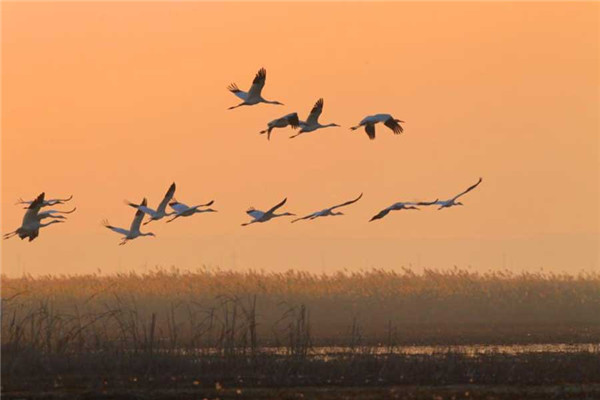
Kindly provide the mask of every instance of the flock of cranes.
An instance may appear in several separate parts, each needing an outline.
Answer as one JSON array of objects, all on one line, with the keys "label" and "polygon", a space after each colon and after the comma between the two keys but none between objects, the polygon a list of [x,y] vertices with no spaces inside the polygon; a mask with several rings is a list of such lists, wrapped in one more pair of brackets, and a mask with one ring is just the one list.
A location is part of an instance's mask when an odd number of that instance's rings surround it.
[{"label": "flock of cranes", "polygon": [[[71,200],[72,196],[65,199],[55,199],[45,200],[45,193],[41,193],[38,197],[30,201],[24,201],[20,198],[17,204],[26,205],[25,209],[27,210],[23,218],[21,226],[14,231],[3,235],[4,240],[17,235],[22,239],[28,238],[30,242],[35,239],[39,234],[39,229],[53,224],[65,222],[66,218],[63,214],[69,214],[75,212],[76,207],[69,211],[52,210],[48,210],[41,212],[41,208],[55,205],[62,204]],[[40,222],[45,219],[51,219],[46,223]]]},{"label": "flock of cranes", "polygon": [[[165,222],[169,223],[180,217],[187,217],[196,214],[218,211],[209,207],[215,202],[212,200],[203,204],[189,206],[176,200],[174,196],[177,185],[173,182],[156,209],[149,208],[146,197],[138,204],[126,201],[125,204],[136,209],[134,217],[129,229],[112,226],[107,220],[102,221],[105,227],[123,236],[120,246],[131,240],[144,236],[156,236],[151,232],[140,232],[144,216],[148,216],[147,220],[143,225],[169,217],[173,216]],[[17,235],[22,239],[28,238],[32,242],[39,234],[40,228],[48,226],[52,224],[65,222],[66,217],[62,214],[69,214],[74,212],[76,208],[68,211],[52,210],[41,212],[41,208],[58,204],[63,204],[73,198],[45,200],[45,194],[41,193],[35,200],[31,201],[20,200],[18,204],[23,204],[27,205],[25,214],[21,227],[12,232],[5,234],[4,240]],[[398,202],[382,210],[371,218],[369,222],[383,218],[391,211],[406,210],[419,210],[419,206],[439,206],[437,210],[464,205],[457,199],[476,188],[482,181],[481,177],[476,183],[457,195],[447,200],[436,200],[429,202]],[[266,211],[262,211],[251,207],[245,212],[253,219],[240,225],[245,226],[256,223],[263,223],[278,217],[297,215],[289,212],[277,213],[275,212],[286,204],[287,197],[280,202]],[[354,199],[309,214],[291,221],[293,223],[303,220],[313,220],[321,217],[345,215],[343,212],[334,210],[356,203],[363,197],[362,193]],[[47,223],[40,223],[47,218],[53,219]],[[167,211],[168,205],[172,211]]]},{"label": "flock of cranes", "polygon": [[[305,121],[300,120],[297,112],[290,113],[268,122],[267,129],[260,131],[260,134],[267,134],[267,139],[270,140],[271,133],[274,128],[284,128],[289,126],[293,129],[300,127],[300,131],[289,138],[294,138],[304,133],[316,131],[316,130],[329,127],[341,127],[335,123],[321,124],[318,120],[323,110],[324,101],[321,97],[314,105]],[[283,105],[281,102],[267,100],[262,97],[262,93],[266,80],[266,70],[262,67],[256,74],[251,86],[248,92],[243,91],[234,83],[228,86],[228,90],[244,101],[237,105],[227,108],[231,110],[241,106],[246,106],[255,105],[261,103]],[[363,126],[370,140],[375,139],[375,124],[381,122],[396,134],[402,133],[404,128],[399,124],[405,122],[395,118],[389,114],[375,114],[362,119],[358,125],[350,128],[351,130],[355,130]]]},{"label": "flock of cranes", "polygon": [[[156,236],[151,232],[141,232],[141,226],[170,216],[166,222],[169,223],[180,217],[188,217],[196,214],[214,212],[218,211],[209,207],[215,202],[213,201],[192,206],[180,202],[175,199],[176,184],[172,183],[156,209],[150,208],[145,197],[138,205],[127,200],[125,204],[137,210],[129,229],[113,226],[106,220],[102,221],[105,227],[123,236],[120,245],[142,236]],[[30,201],[19,200],[17,204],[25,205],[26,210],[21,226],[14,231],[4,235],[4,240],[18,235],[22,239],[34,240],[39,234],[39,230],[52,224],[63,223],[67,218],[63,215],[73,213],[77,208],[68,211],[54,210],[41,211],[45,207],[63,204],[71,200],[73,196],[63,199],[45,199],[45,193],[41,193],[38,197]],[[294,138],[305,133],[328,127],[340,127],[337,123],[320,124],[319,118],[323,110],[324,102],[321,97],[314,105],[305,121],[299,119],[298,113],[294,112],[268,122],[266,129],[259,134],[266,134],[269,141],[273,129],[289,127],[295,129],[300,128],[299,132],[289,137]],[[261,103],[283,105],[282,102],[263,99],[262,93],[266,80],[266,70],[262,67],[256,75],[248,92],[240,90],[234,82],[227,89],[243,101],[228,109],[233,109],[243,106],[249,106]],[[481,177],[477,182],[462,192],[447,200],[436,200],[429,202],[398,202],[380,211],[368,221],[373,221],[384,218],[390,211],[407,210],[417,210],[423,206],[438,206],[438,210],[464,205],[457,199],[476,188],[482,181]],[[363,118],[358,125],[351,127],[353,131],[363,126],[370,140],[375,139],[375,125],[381,122],[395,134],[403,133],[402,121],[389,114],[375,114]],[[296,216],[291,212],[275,213],[286,204],[286,198],[266,211],[250,208],[245,212],[253,219],[240,225],[245,226],[256,223],[263,223],[278,217]],[[358,202],[363,197],[362,193],[356,198],[292,220],[292,224],[302,220],[313,220],[321,217],[345,215],[341,212],[336,210]],[[45,219],[50,219],[49,223],[41,223]],[[142,222],[147,214],[148,220]]]}]

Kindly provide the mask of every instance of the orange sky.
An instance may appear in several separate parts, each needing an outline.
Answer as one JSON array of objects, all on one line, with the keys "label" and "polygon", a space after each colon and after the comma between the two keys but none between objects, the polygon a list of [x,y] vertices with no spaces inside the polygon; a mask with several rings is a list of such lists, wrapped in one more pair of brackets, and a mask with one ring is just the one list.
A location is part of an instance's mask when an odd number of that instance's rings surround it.
[{"label": "orange sky", "polygon": [[[299,268],[316,272],[375,267],[459,267],[570,271],[598,269],[599,251],[599,112],[598,3],[294,3],[2,3],[2,233],[17,228],[24,212],[13,204],[18,197],[32,198],[43,190],[51,197],[73,194],[78,211],[65,224],[48,227],[32,244],[15,238],[2,243],[2,271],[9,274],[36,273],[113,272],[162,266],[284,269]],[[214,199],[219,213],[148,225],[157,238],[142,238],[118,247],[119,237],[99,224],[106,217],[116,226],[128,227],[134,212],[122,202],[146,197],[155,206],[173,180],[178,184],[177,199],[192,204]],[[287,195],[286,211],[303,215],[352,198],[364,191],[363,200],[343,211],[348,215],[292,224],[284,218],[243,228],[246,207],[269,208]],[[304,118],[319,96],[326,100],[321,122],[342,124],[289,141],[290,130],[275,130],[270,143],[257,134],[269,120],[295,110]],[[451,197],[481,177],[484,184],[464,198],[465,207],[393,213],[379,222],[367,223],[373,214],[395,202]],[[261,105],[226,111],[239,101],[224,88],[233,81],[246,90],[259,67],[269,70],[263,95],[287,106]],[[405,135],[397,136],[378,126],[376,141],[347,129],[366,115],[381,112],[405,120]]]}]

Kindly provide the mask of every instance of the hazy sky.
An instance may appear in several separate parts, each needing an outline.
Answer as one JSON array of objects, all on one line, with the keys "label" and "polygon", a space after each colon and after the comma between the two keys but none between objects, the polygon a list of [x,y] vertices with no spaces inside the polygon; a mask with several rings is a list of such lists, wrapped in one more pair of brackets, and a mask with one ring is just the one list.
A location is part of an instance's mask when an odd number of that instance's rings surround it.
[{"label": "hazy sky", "polygon": [[[31,198],[44,190],[49,198],[73,194],[78,211],[64,224],[49,226],[32,244],[15,238],[2,242],[2,271],[9,274],[35,273],[113,272],[162,266],[284,269],[299,268],[318,272],[342,269],[458,266],[488,269],[579,271],[599,268],[599,3],[591,3],[304,3],[15,3],[2,3],[2,233],[16,229],[24,212],[14,204],[18,197]],[[128,228],[134,213],[122,200],[139,201],[145,195],[155,207],[172,181],[177,183],[176,199],[192,205],[214,199],[218,213],[147,225],[157,238],[141,238],[119,247],[119,236],[99,224],[106,217],[114,225]],[[285,210],[303,215],[355,197],[364,191],[363,200],[343,211],[348,215],[292,224],[283,218],[242,228],[248,206],[266,209],[288,196]],[[320,96],[326,101],[320,122],[342,124],[289,140],[290,129],[274,131],[270,142],[257,133],[272,119],[296,110],[303,119]],[[393,212],[381,221],[367,223],[371,216],[394,202],[452,197],[481,177],[481,187],[464,197],[464,208]],[[240,101],[225,89],[233,81],[246,90],[257,70],[263,66],[269,71],[263,95],[286,106],[261,105],[225,110]],[[403,136],[377,126],[377,140],[370,142],[364,132],[347,129],[371,113],[390,113],[406,122]]]}]

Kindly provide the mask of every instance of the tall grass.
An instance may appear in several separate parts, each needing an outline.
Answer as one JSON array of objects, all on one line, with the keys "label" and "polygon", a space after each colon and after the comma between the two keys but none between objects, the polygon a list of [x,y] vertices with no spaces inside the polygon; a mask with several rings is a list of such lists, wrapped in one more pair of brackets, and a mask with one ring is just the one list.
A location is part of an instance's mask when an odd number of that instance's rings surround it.
[{"label": "tall grass", "polygon": [[[329,381],[370,374],[372,379],[390,379],[399,369],[422,366],[427,371],[438,371],[434,359],[404,356],[396,351],[401,345],[416,344],[598,342],[600,338],[600,275],[587,273],[574,276],[565,274],[492,272],[478,273],[456,269],[448,271],[428,270],[417,274],[410,270],[392,271],[376,270],[320,275],[297,271],[278,273],[253,271],[241,272],[200,270],[195,272],[159,269],[143,274],[48,276],[9,278],[2,275],[2,372],[3,384],[36,377],[47,380],[51,371],[78,376],[110,375],[115,379],[123,379],[133,373],[148,377],[188,374],[198,368],[220,380],[243,376],[255,382],[298,383],[301,376],[330,376]],[[314,346],[345,346],[349,358],[341,357],[330,363],[314,357]],[[460,361],[466,369],[455,378],[462,382],[476,363],[463,356],[449,354],[436,357],[451,366]],[[582,356],[586,364],[597,362],[597,356],[573,355],[563,369],[571,371]],[[492,367],[502,369],[511,362],[500,356]],[[525,373],[531,360],[524,356],[523,366]],[[382,348],[386,349],[387,358],[380,358]],[[279,348],[275,354],[267,349],[273,346]],[[515,379],[515,374],[508,374],[506,380]],[[409,381],[418,382],[421,378],[414,376]],[[545,365],[543,359],[536,359],[540,366]]]},{"label": "tall grass", "polygon": [[575,276],[566,274],[493,272],[479,273],[456,269],[448,271],[428,270],[418,274],[410,270],[393,271],[375,270],[321,275],[298,271],[279,273],[251,271],[241,272],[200,270],[195,272],[159,269],[143,274],[48,276],[9,278],[2,275],[2,345],[32,345],[48,351],[83,349],[93,343],[120,343],[135,351],[142,349],[217,349],[223,352],[255,352],[258,346],[289,346],[291,353],[298,354],[298,345],[328,345],[448,343],[491,342],[500,343],[542,341],[587,340],[597,333],[600,322],[600,274],[586,273]]}]

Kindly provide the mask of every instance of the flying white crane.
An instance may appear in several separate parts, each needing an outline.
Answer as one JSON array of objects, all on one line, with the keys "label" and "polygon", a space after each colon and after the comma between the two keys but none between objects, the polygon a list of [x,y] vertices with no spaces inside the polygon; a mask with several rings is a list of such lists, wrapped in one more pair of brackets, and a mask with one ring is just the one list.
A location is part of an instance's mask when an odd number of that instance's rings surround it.
[{"label": "flying white crane", "polygon": [[341,212],[335,212],[334,210],[354,203],[361,199],[363,194],[361,193],[357,198],[334,206],[329,208],[324,209],[305,216],[300,218],[295,219],[291,221],[293,223],[298,221],[307,219],[312,220],[321,217],[332,216],[345,215]]},{"label": "flying white crane", "polygon": [[165,195],[163,199],[159,204],[156,210],[149,208],[149,207],[136,204],[126,201],[126,204],[141,211],[150,216],[150,219],[143,223],[143,226],[153,221],[161,219],[166,216],[172,215],[175,213],[167,213],[166,208],[169,203],[173,198],[176,188],[176,184],[173,182],[170,186]]},{"label": "flying white crane", "polygon": [[[38,214],[45,201],[44,199],[45,193],[41,193],[36,199],[30,202],[22,221],[21,227],[12,232],[2,235],[5,240],[17,235],[22,239],[24,239],[28,237],[30,241],[34,240],[39,234],[39,229],[55,223],[61,223],[65,221],[59,221],[55,219],[47,223],[41,223],[41,219],[51,217],[53,213],[57,213],[60,211],[52,210],[47,211],[44,213]],[[62,213],[69,213],[73,211]]]},{"label": "flying white crane", "polygon": [[266,81],[266,70],[262,67],[257,73],[254,79],[251,87],[247,93],[239,89],[235,83],[230,84],[227,89],[244,101],[236,106],[229,107],[230,110],[241,106],[250,105],[254,105],[262,102],[270,104],[283,105],[284,104],[277,101],[270,101],[263,98],[261,93]]},{"label": "flying white crane", "polygon": [[18,235],[22,240],[28,237],[30,241],[34,240],[39,234],[39,228],[46,227],[52,224],[59,223],[64,223],[64,220],[59,220],[53,219],[47,223],[43,223],[39,220],[34,220],[29,222],[25,225],[23,225],[16,230],[12,232],[3,235],[3,239],[8,239],[16,235]]},{"label": "flying white crane", "polygon": [[216,212],[218,211],[211,208],[205,208],[201,209],[201,207],[208,207],[214,203],[214,200],[204,204],[193,206],[191,207],[183,203],[179,202],[175,200],[173,202],[169,203],[170,207],[175,211],[175,217],[167,221],[167,223],[171,222],[176,219],[180,217],[185,217],[190,216],[197,213],[212,212]]},{"label": "flying white crane", "polygon": [[[119,245],[124,245],[129,241],[141,236],[155,236],[155,234],[150,232],[146,233],[140,232],[141,223],[144,217],[144,212],[138,209],[135,214],[134,218],[132,222],[129,230],[122,228],[111,226],[107,220],[103,220],[103,225],[107,228],[124,236],[124,237]],[[147,200],[145,197],[139,206],[147,206]]]},{"label": "flying white crane", "polygon": [[441,206],[437,209],[440,210],[444,208],[449,208],[454,206],[463,205],[463,203],[455,201],[459,198],[474,189],[482,182],[482,178],[480,177],[478,181],[473,185],[468,188],[464,191],[460,193],[452,198],[448,200],[436,201],[435,204]]},{"label": "flying white crane", "polygon": [[299,125],[298,113],[291,113],[281,117],[273,120],[268,123],[267,129],[260,131],[260,134],[264,134],[267,133],[268,140],[270,140],[270,136],[271,132],[274,128],[282,128],[290,126],[295,130]]},{"label": "flying white crane", "polygon": [[355,130],[363,126],[365,127],[365,130],[368,136],[371,140],[375,140],[375,124],[382,122],[396,134],[399,134],[403,132],[403,127],[399,124],[405,122],[395,118],[389,114],[376,114],[369,116],[365,117],[358,125],[350,128],[351,130]]},{"label": "flying white crane", "polygon": [[255,223],[260,223],[268,221],[273,218],[284,216],[294,216],[295,214],[287,212],[280,214],[275,214],[275,211],[281,207],[286,203],[287,199],[286,197],[285,199],[267,211],[265,212],[253,208],[251,207],[245,212],[254,219],[249,222],[240,225],[245,226]]},{"label": "flying white crane", "polygon": [[322,112],[324,102],[321,97],[314,105],[306,120],[307,121],[300,121],[300,125],[301,129],[298,133],[289,138],[293,138],[298,136],[304,133],[314,131],[318,129],[329,127],[337,127],[341,126],[335,123],[331,123],[324,125],[319,123],[318,119]]},{"label": "flying white crane", "polygon": [[421,210],[417,206],[427,206],[435,204],[438,200],[431,202],[398,202],[384,209],[370,219],[369,222],[385,217],[390,211],[407,210]]},{"label": "flying white crane", "polygon": [[[70,201],[73,197],[73,195],[71,195],[67,198],[63,199],[54,199],[44,200],[42,205],[41,206],[41,207],[52,206],[58,204],[63,204],[66,202]],[[35,200],[25,201],[21,198],[19,198],[16,204],[23,204],[29,206]]]}]

